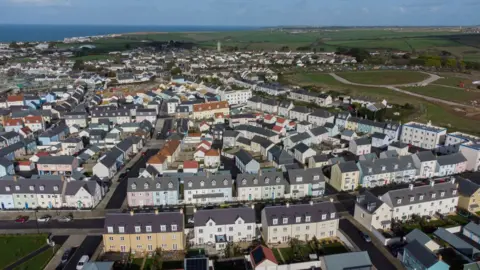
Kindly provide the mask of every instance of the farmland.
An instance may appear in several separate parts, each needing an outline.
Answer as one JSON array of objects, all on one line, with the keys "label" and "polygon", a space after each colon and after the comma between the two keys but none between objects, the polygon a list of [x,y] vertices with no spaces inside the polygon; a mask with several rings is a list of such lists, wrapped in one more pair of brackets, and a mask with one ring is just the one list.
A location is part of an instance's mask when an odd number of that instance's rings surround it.
[{"label": "farmland", "polygon": [[447,87],[439,85],[427,85],[429,86],[417,87],[402,87],[401,89],[417,93],[428,96],[456,102],[461,103],[467,104],[471,104],[470,101],[475,101],[480,102],[480,91],[476,90],[472,90],[457,88]]},{"label": "farmland", "polygon": [[344,72],[337,75],[351,82],[355,83],[375,85],[390,85],[403,84],[414,83],[422,81],[429,77],[427,74],[413,71],[370,71],[366,72]]}]

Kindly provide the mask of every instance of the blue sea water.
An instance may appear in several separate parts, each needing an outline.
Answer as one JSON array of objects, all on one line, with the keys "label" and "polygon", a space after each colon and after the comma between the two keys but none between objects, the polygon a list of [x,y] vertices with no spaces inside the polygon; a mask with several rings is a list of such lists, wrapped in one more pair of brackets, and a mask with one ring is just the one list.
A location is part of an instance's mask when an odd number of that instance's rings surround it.
[{"label": "blue sea water", "polygon": [[91,36],[95,35],[116,34],[138,32],[191,32],[214,31],[237,31],[258,29],[258,27],[230,26],[121,26],[117,25],[113,26],[105,25],[16,25],[10,24],[8,25],[0,25],[0,42],[23,41],[21,42],[42,41],[58,41],[70,37]]}]

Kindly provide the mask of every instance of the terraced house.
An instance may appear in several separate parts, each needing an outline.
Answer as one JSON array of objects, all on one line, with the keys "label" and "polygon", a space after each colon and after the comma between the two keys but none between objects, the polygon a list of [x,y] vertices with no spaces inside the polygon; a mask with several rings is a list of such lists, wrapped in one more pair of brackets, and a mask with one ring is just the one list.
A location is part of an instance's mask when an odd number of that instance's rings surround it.
[{"label": "terraced house", "polygon": [[294,169],[288,171],[288,177],[290,185],[290,196],[293,198],[302,198],[308,196],[318,197],[323,195],[325,191],[325,178],[323,173],[322,168],[312,168],[308,169],[306,168],[304,169]]},{"label": "terraced house", "polygon": [[334,204],[330,202],[314,203],[312,202],[308,204],[301,204],[291,205],[288,203],[282,206],[268,206],[263,209],[261,213],[262,233],[264,241],[269,244],[283,243],[287,243],[290,239],[295,238],[304,241],[308,241],[315,237],[319,239],[327,238],[336,236],[338,228],[339,220]]},{"label": "terraced house", "polygon": [[406,183],[414,181],[416,179],[417,169],[414,165],[413,160],[411,156],[402,156],[397,158],[388,158],[369,160],[362,160],[357,163],[360,173],[360,185],[367,188],[386,185],[392,183]]},{"label": "terraced house", "polygon": [[271,200],[279,198],[284,198],[288,187],[288,182],[284,177],[282,172],[264,172],[260,171],[257,173],[251,174],[247,173],[243,174],[238,174],[236,179],[236,183],[237,193],[238,200],[244,201],[259,200]]},{"label": "terraced house", "polygon": [[170,177],[162,177],[158,178],[128,178],[127,195],[128,205],[131,207],[155,206],[166,205],[174,205],[178,204],[179,186],[179,182],[178,178]]},{"label": "terraced house", "polygon": [[232,201],[232,195],[233,181],[230,174],[226,175],[218,174],[216,175],[208,173],[205,175],[197,175],[184,178],[184,197],[185,203],[194,204],[221,203],[228,201]]},{"label": "terraced house", "polygon": [[219,102],[214,102],[198,104],[194,104],[193,107],[193,115],[192,115],[194,119],[206,119],[213,118],[215,114],[220,113],[224,115],[228,115],[230,114],[230,110],[229,105],[227,101],[217,101]]},{"label": "terraced house", "polygon": [[183,250],[185,245],[184,232],[184,217],[183,212],[160,212],[156,211],[152,213],[134,213],[133,211],[129,213],[108,213],[105,218],[104,232],[103,234],[104,252],[130,252],[135,253],[154,252],[158,247],[165,251]]}]

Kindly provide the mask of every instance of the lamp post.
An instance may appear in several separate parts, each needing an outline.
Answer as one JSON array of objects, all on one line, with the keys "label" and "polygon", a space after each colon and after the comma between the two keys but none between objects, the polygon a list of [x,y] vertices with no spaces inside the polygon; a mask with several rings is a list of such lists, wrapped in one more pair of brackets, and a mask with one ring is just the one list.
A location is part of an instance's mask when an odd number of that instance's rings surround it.
[{"label": "lamp post", "polygon": [[35,220],[36,224],[37,234],[40,234],[39,226],[37,216],[37,210],[34,210]]}]

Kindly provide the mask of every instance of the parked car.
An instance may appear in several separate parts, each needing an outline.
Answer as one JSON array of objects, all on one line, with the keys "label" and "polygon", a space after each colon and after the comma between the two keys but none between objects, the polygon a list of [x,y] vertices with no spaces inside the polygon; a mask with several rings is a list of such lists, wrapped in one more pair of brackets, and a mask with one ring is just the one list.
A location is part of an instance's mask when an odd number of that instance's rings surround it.
[{"label": "parked car", "polygon": [[68,216],[63,216],[58,219],[59,222],[69,222],[73,220],[73,217],[70,215],[66,215]]},{"label": "parked car", "polygon": [[371,238],[370,237],[367,233],[362,232],[362,236],[363,238],[367,243],[371,242]]},{"label": "parked car", "polygon": [[84,266],[89,260],[89,256],[87,255],[83,255],[80,259],[76,266],[76,269],[78,270],[82,270]]},{"label": "parked car", "polygon": [[42,222],[45,223],[49,221],[50,221],[51,217],[52,216],[46,215],[44,215],[37,219],[38,222]]},{"label": "parked car", "polygon": [[29,217],[27,216],[19,216],[15,219],[15,223],[22,223],[22,224],[28,221]]},{"label": "parked car", "polygon": [[63,254],[61,260],[61,264],[66,264],[72,253],[72,249],[67,249]]}]

